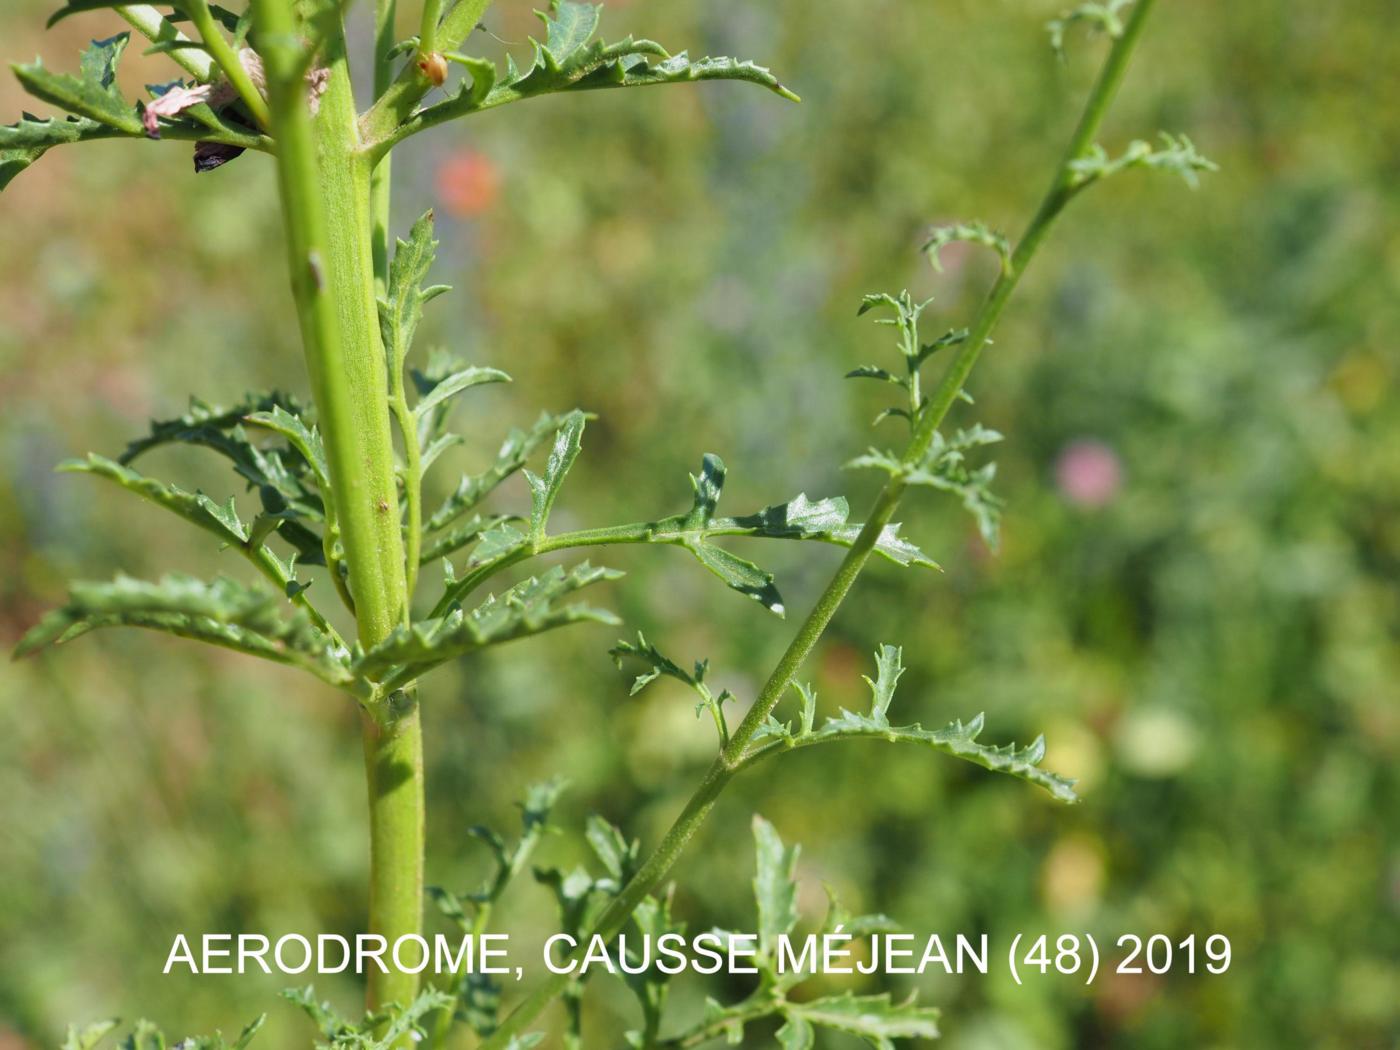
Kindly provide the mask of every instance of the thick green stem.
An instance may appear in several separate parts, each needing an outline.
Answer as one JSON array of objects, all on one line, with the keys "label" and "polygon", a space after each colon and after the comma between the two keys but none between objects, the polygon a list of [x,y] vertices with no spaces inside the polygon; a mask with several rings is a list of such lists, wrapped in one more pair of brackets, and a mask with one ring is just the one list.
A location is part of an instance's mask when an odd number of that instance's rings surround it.
[{"label": "thick green stem", "polygon": [[[381,718],[366,710],[362,716],[364,754],[369,796],[371,858],[370,871],[370,933],[384,936],[391,946],[397,938],[421,932],[424,826],[422,735],[416,697],[397,693],[399,699],[391,702],[393,709]],[[372,969],[368,975],[367,1005],[371,1010],[395,1001],[406,1006],[418,993],[418,977],[395,972],[384,974]]]},{"label": "thick green stem", "polygon": [[[266,71],[291,274],[313,394],[323,435],[338,525],[341,529],[361,644],[372,646],[405,620],[407,603],[384,351],[379,334],[371,246],[370,165],[361,153],[343,32],[328,33],[320,55],[330,75],[315,121],[311,119],[304,79],[305,57],[290,4],[283,0],[254,0],[253,9]],[[411,696],[377,697],[365,713],[363,731],[370,809],[370,931],[392,941],[421,931],[423,823],[421,731]],[[419,983],[415,975],[370,972],[366,999],[370,1008],[413,999]]]},{"label": "thick green stem", "polygon": [[[639,904],[659,886],[728,783],[744,765],[748,744],[792,683],[799,667],[808,657],[870,557],[881,531],[895,513],[906,486],[902,474],[895,474],[881,491],[861,532],[761,690],[759,696],[655,851],[586,933],[612,938],[621,931]],[[1046,195],[1019,241],[1010,262],[990,291],[956,357],[941,378],[905,452],[903,462],[912,466],[924,458],[942,421],[956,399],[1027,266],[1062,210],[1074,194],[1070,164],[1090,146],[1122,78],[1155,0],[1138,0],[1123,32],[1113,46]],[[508,1016],[497,1031],[482,1044],[482,1050],[501,1050],[571,984],[569,976],[557,973],[545,981]]]}]

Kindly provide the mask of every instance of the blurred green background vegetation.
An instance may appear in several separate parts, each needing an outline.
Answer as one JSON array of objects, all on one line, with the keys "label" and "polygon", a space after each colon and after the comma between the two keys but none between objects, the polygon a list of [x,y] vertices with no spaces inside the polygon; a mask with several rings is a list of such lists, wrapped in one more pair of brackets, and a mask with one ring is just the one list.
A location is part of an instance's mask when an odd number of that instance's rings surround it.
[{"label": "blurred green background vegetation", "polygon": [[[1035,265],[957,415],[1004,431],[997,488],[1008,499],[1002,551],[991,556],[952,501],[915,496],[903,515],[908,533],[947,568],[939,575],[872,566],[808,671],[827,711],[858,702],[873,647],[898,642],[909,666],[895,711],[931,725],[986,710],[991,741],[1048,734],[1050,768],[1080,778],[1084,804],[1068,810],[1023,784],[924,753],[851,745],[796,755],[757,770],[732,788],[679,866],[677,908],[693,927],[750,923],[748,815],[759,810],[803,849],[804,906],[819,917],[825,880],[852,906],[891,913],[916,931],[987,932],[1002,946],[1017,932],[1229,934],[1235,950],[1228,977],[1045,978],[1017,988],[1006,974],[918,980],[954,1049],[1400,1047],[1400,408],[1394,395],[1400,306],[1400,44],[1386,0],[1304,5],[1193,2],[1162,4],[1103,138],[1111,150],[1161,129],[1186,131],[1223,168],[1197,192],[1143,172],[1114,179],[1075,206]],[[517,380],[476,394],[461,420],[473,443],[439,479],[482,466],[507,428],[577,404],[599,414],[555,517],[599,525],[681,509],[702,452],[720,452],[731,467],[725,505],[740,512],[802,492],[867,501],[876,480],[838,469],[865,445],[884,391],[841,381],[845,370],[894,351],[854,308],[866,290],[936,295],[929,329],[964,323],[989,280],[987,259],[953,251],[940,278],[915,253],[928,223],[969,217],[1019,229],[1061,148],[1103,44],[1077,42],[1057,65],[1040,29],[1056,0],[610,4],[604,32],[768,61],[806,100],[798,107],[740,85],[547,99],[459,123],[398,153],[396,226],[438,208],[441,277],[457,289],[429,309],[427,336]],[[0,672],[0,1048],[52,1046],[69,1020],[150,1015],[174,1032],[228,1029],[269,1008],[268,1046],[294,1046],[308,1031],[292,1009],[269,1001],[285,979],[161,976],[175,932],[356,932],[364,914],[363,790],[354,713],[343,699],[275,669],[154,636],[108,633]],[[269,386],[305,390],[268,164],[253,156],[196,179],[186,145],[117,142],[54,151],[0,196],[0,634],[8,645],[77,577],[246,571],[155,509],[52,465],[91,448],[108,454],[194,393],[216,402]],[[679,687],[656,686],[634,699],[605,654],[617,633],[588,626],[492,652],[427,685],[431,882],[465,887],[485,863],[468,825],[514,826],[513,801],[530,781],[561,773],[573,783],[541,861],[579,858],[582,817],[595,810],[652,843],[688,794],[714,743]],[[794,628],[730,594],[670,549],[624,549],[602,560],[628,571],[609,603],[677,659],[710,656],[718,682],[748,697]],[[0,8],[5,57],[72,66],[86,38],[116,31],[102,12],[40,32],[49,4],[20,0]],[[838,553],[770,543],[754,553],[778,572],[790,608],[806,611]],[[514,891],[502,928],[535,937],[553,921],[546,890],[526,884]],[[634,1017],[616,982],[594,981],[590,1023],[607,1046]],[[223,496],[236,486],[198,453],[161,452],[164,475]],[[488,20],[503,41],[532,32],[531,4],[502,0]],[[673,993],[682,1018],[707,994],[739,995],[689,978]],[[170,74],[131,51],[127,95]],[[1073,476],[1086,448],[1110,468],[1094,492]],[[320,990],[353,1009],[354,982],[330,978]],[[0,117],[31,106],[6,82]]]}]

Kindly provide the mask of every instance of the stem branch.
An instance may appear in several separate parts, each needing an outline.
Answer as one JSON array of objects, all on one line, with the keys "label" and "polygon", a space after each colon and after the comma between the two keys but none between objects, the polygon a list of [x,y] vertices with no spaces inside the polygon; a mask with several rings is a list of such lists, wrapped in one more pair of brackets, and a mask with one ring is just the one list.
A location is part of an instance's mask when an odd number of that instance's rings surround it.
[{"label": "stem branch", "polygon": [[[790,685],[864,567],[881,532],[897,508],[905,488],[903,474],[896,474],[884,485],[860,533],[761,690],[759,696],[651,856],[602,913],[588,933],[610,939],[620,932],[643,899],[657,889],[728,783],[744,765],[747,746]],[[958,395],[1027,266],[1062,210],[1073,196],[1071,163],[1090,146],[1123,76],[1155,0],[1137,0],[1123,32],[1115,42],[1088,99],[1064,157],[1057,168],[1048,191],[1018,243],[1010,263],[992,287],[956,357],[941,378],[902,458],[906,465],[918,464],[925,456],[939,427]],[[493,1035],[482,1043],[482,1050],[501,1050],[571,983],[568,974],[554,974],[517,1006]]]},{"label": "stem branch", "polygon": [[[409,118],[422,100],[436,86],[414,62],[408,62],[389,87],[377,96],[377,100],[361,118],[361,130],[365,141],[373,143],[387,139],[397,126]],[[443,51],[453,51],[473,32],[492,0],[457,0],[437,25],[435,31],[437,47]]]},{"label": "stem branch", "polygon": [[[176,41],[190,40],[151,5],[140,4],[117,7],[116,13],[155,44]],[[215,63],[210,54],[192,47],[173,49],[167,53],[174,62],[201,82],[209,82],[213,77]]]}]

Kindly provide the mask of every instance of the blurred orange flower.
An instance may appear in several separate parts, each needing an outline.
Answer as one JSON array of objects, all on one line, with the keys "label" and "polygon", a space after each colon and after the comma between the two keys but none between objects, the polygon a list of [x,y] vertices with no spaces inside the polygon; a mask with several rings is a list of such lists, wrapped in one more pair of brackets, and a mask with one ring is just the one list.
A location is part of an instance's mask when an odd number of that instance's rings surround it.
[{"label": "blurred orange flower", "polygon": [[436,174],[436,191],[443,208],[450,214],[460,218],[478,215],[488,210],[498,198],[500,186],[500,172],[494,161],[484,154],[469,148],[452,151],[439,165]]}]

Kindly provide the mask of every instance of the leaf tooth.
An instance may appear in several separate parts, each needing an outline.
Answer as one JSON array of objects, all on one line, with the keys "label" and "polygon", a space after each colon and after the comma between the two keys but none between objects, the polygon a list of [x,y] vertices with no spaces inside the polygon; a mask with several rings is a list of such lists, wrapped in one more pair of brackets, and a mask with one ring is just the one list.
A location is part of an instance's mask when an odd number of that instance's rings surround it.
[{"label": "leaf tooth", "polygon": [[1022,752],[1021,759],[1032,765],[1039,765],[1045,756],[1046,748],[1045,736],[1041,734]]}]

